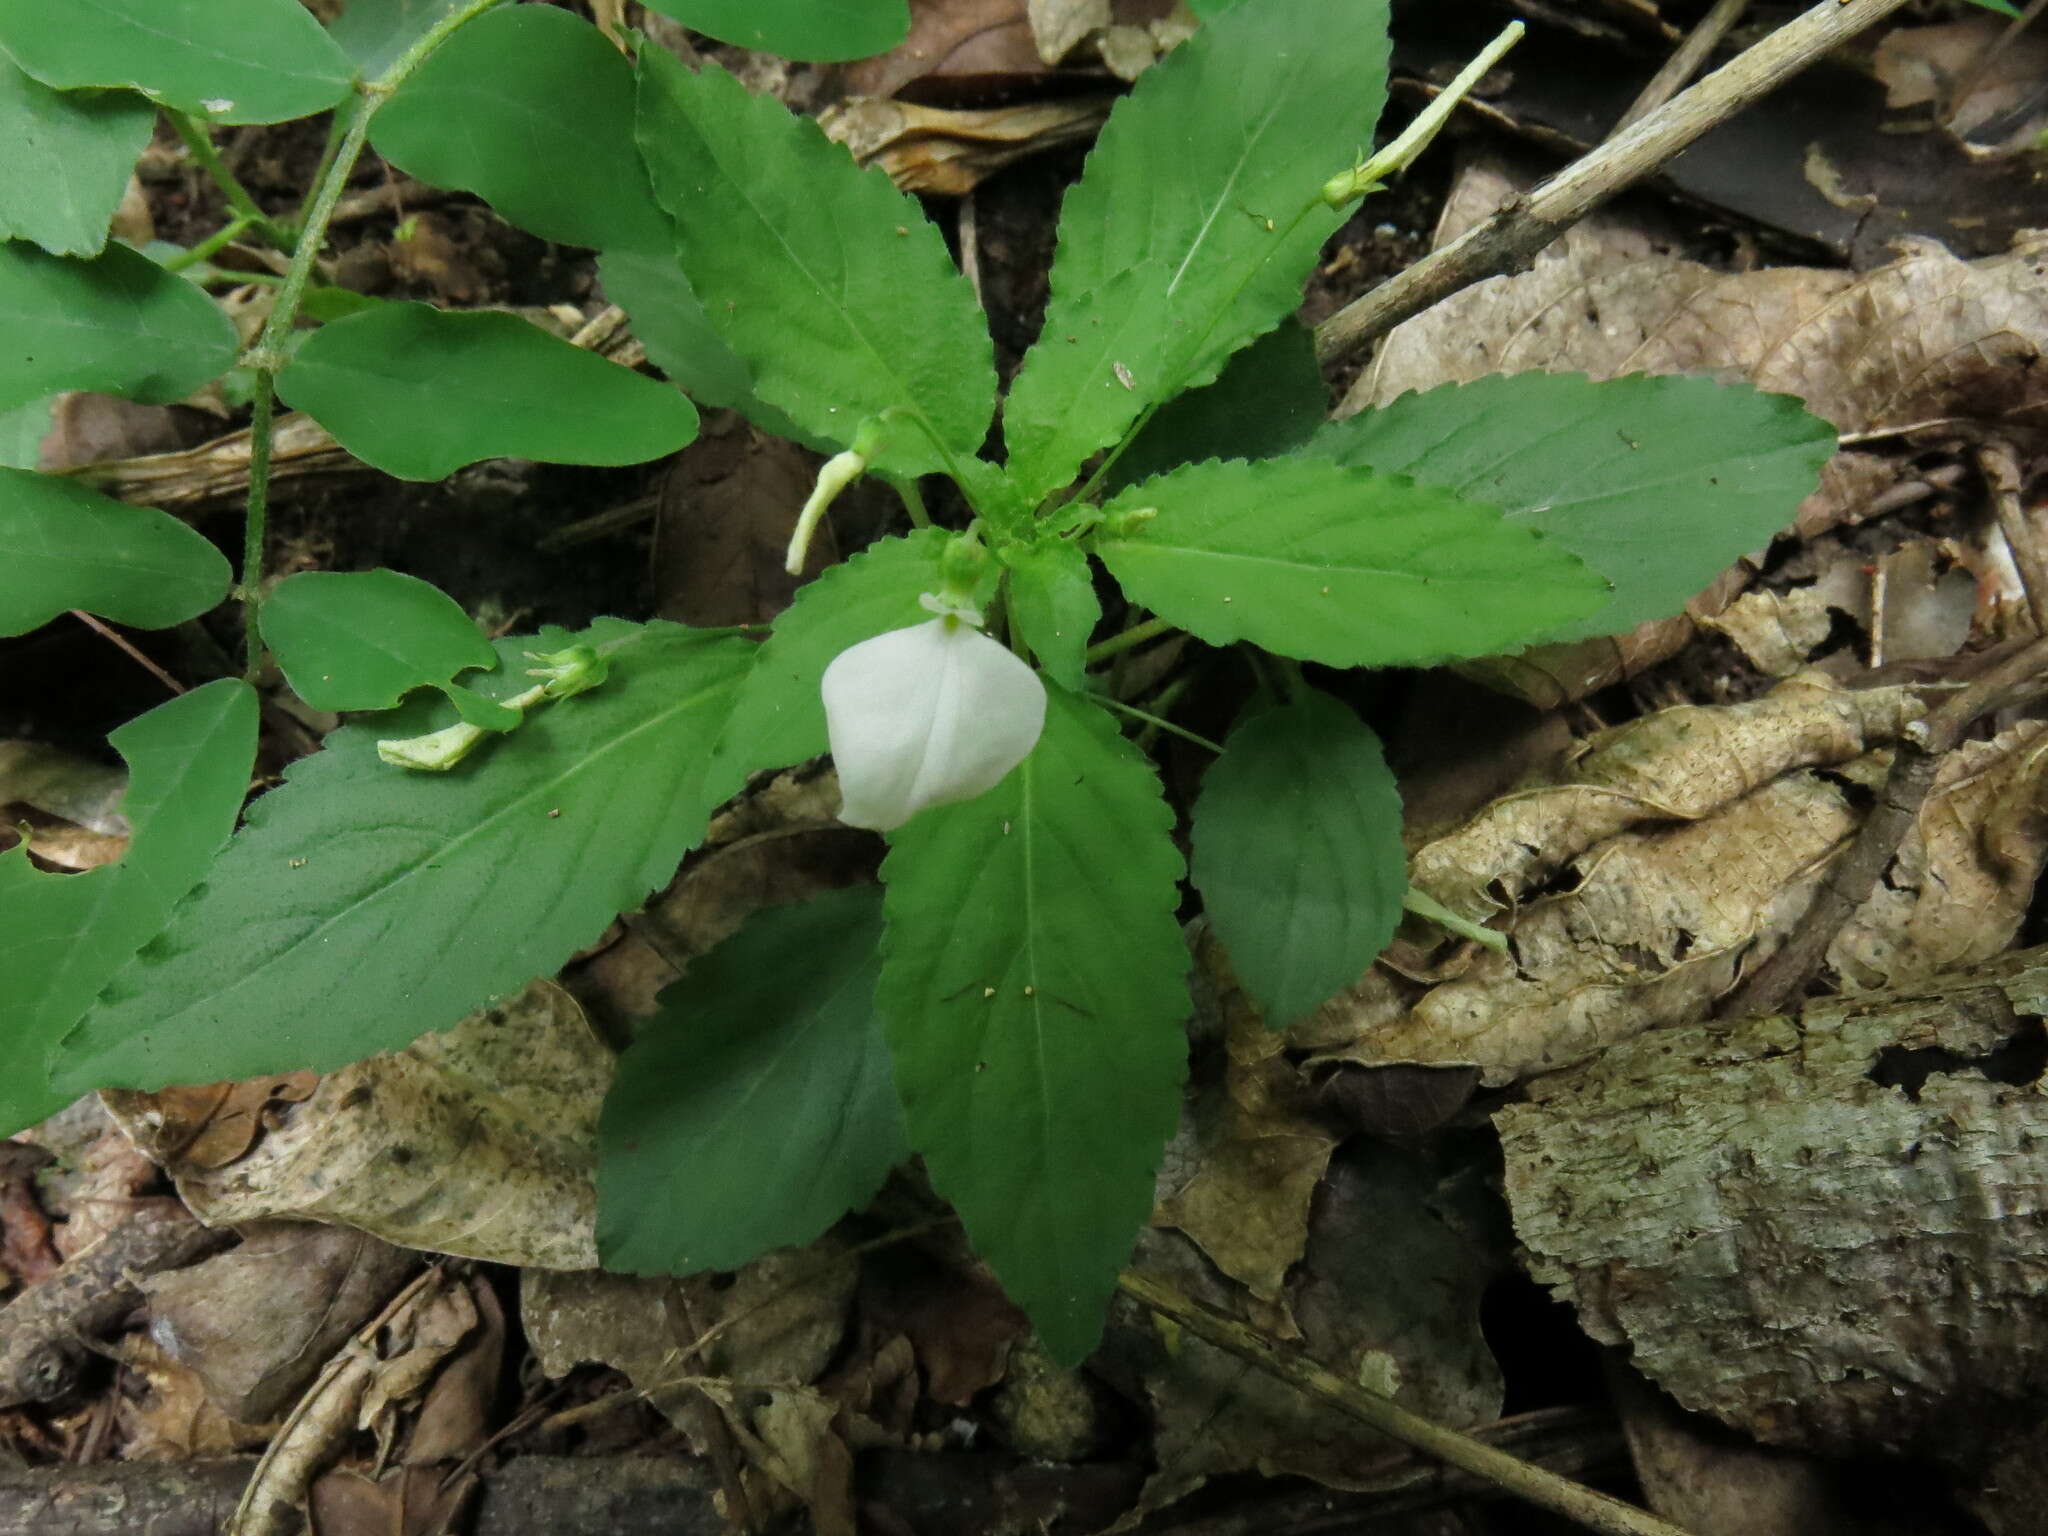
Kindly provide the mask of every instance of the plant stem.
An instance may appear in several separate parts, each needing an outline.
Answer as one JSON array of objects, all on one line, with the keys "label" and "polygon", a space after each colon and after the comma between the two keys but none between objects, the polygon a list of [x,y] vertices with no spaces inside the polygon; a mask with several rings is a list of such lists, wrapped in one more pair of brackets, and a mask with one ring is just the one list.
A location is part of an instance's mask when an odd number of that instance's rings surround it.
[{"label": "plant stem", "polygon": [[1508,952],[1508,940],[1505,934],[1461,916],[1410,884],[1404,893],[1403,906],[1408,911],[1433,922],[1451,932],[1478,943],[1491,950],[1504,954]]},{"label": "plant stem", "polygon": [[1150,712],[1122,702],[1106,695],[1096,695],[1097,701],[1109,708],[1139,720],[1152,729],[1165,731],[1220,756],[1225,750],[1222,745]]},{"label": "plant stem", "polygon": [[1092,665],[1111,658],[1172,630],[1174,626],[1166,619],[1155,617],[1139,623],[1089,648],[1085,656],[1086,663]]},{"label": "plant stem", "polygon": [[291,243],[254,201],[253,197],[222,161],[206,126],[185,113],[166,109],[171,122],[195,160],[220,189],[245,227],[259,230],[265,239],[281,248]]},{"label": "plant stem", "polygon": [[1227,1353],[1262,1370],[1350,1418],[1456,1468],[1477,1475],[1506,1492],[1607,1536],[1685,1536],[1685,1532],[1657,1517],[1406,1410],[1390,1399],[1352,1384],[1300,1352],[1283,1347],[1243,1323],[1193,1299],[1155,1277],[1128,1270],[1119,1276],[1118,1288],[1146,1308]]},{"label": "plant stem", "polygon": [[185,270],[206,260],[254,226],[254,222],[247,215],[238,215],[234,220],[201,242],[164,262],[166,270],[176,272]]},{"label": "plant stem", "polygon": [[498,4],[502,0],[469,0],[425,32],[375,81],[362,84],[348,108],[335,147],[304,216],[286,275],[259,339],[243,358],[254,374],[249,484],[240,590],[246,613],[246,667],[252,680],[260,666],[262,647],[257,621],[260,608],[274,411],[273,382],[287,359],[284,349],[339,200],[365,145],[370,121],[378,107],[460,26]]},{"label": "plant stem", "polygon": [[916,477],[912,476],[884,476],[887,481],[898,495],[913,526],[922,529],[933,526]]}]

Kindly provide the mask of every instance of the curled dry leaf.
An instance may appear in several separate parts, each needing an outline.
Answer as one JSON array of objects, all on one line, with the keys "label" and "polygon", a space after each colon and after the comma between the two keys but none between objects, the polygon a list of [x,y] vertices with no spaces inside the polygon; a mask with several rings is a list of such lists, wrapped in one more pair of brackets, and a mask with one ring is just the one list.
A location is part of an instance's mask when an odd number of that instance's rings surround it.
[{"label": "curled dry leaf", "polygon": [[[1415,854],[1411,878],[1447,905],[1477,919],[1507,908],[1511,953],[1467,952],[1430,987],[1379,968],[1292,1033],[1293,1044],[1324,1049],[1323,1063],[1472,1065],[1492,1085],[1568,1066],[1645,1030],[1705,1016],[1747,970],[1773,953],[1805,914],[1833,859],[1846,848],[1890,765],[1884,744],[1920,714],[1906,689],[1847,692],[1806,674],[1750,705],[1669,709],[1593,739],[1564,783],[1510,794]],[[1951,755],[1880,889],[1859,910],[1829,953],[1833,982],[1849,988],[1883,985],[1996,955],[2016,933],[2048,851],[2041,808],[2044,726],[2032,722]]]},{"label": "curled dry leaf", "polygon": [[964,195],[989,176],[1026,156],[1091,139],[1107,117],[1113,98],[1093,96],[986,108],[941,108],[894,100],[861,98],[827,109],[818,120],[829,136],[848,146],[861,166],[880,165],[901,190],[928,195]]},{"label": "curled dry leaf", "polygon": [[[171,1159],[167,1166],[187,1204],[209,1224],[293,1217],[346,1224],[405,1246],[506,1263],[574,1269],[595,1266],[593,1169],[596,1119],[612,1071],[613,1053],[595,1036],[576,1001],[552,982],[536,981],[521,994],[394,1054],[372,1058],[323,1077],[314,1092],[235,1161],[213,1168]],[[130,1125],[149,1113],[156,1095],[122,1094],[119,1112]]]},{"label": "curled dry leaf", "polygon": [[1532,1274],[1574,1305],[1594,1338],[1630,1348],[1634,1364],[1688,1408],[1713,1414],[1766,1442],[1862,1456],[1903,1452],[1977,1466],[1997,1455],[2000,1425],[2024,1432],[2036,1424],[2048,1355],[2048,1214],[2039,1195],[2048,1110],[2039,1079],[2048,1051],[2048,952],[2034,949],[1898,991],[1813,1003],[1800,1015],[1670,1029],[1616,1046],[1585,1068],[1532,1082],[1527,1101],[1499,1112],[1509,1200]]}]

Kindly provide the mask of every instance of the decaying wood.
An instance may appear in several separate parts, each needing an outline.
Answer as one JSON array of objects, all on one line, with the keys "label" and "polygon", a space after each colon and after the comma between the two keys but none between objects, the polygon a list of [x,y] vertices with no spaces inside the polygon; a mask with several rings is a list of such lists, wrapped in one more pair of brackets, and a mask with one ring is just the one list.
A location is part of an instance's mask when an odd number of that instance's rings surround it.
[{"label": "decaying wood", "polygon": [[1529,1101],[1500,1111],[1508,1194],[1531,1273],[1577,1307],[1582,1326],[1600,1342],[1631,1347],[1633,1364],[1687,1408],[1712,1414],[1766,1442],[1841,1454],[1910,1453],[1972,1466],[1997,1453],[1996,1432],[2036,1424],[2048,1400],[2048,1105],[2040,1084],[2048,1053],[2048,949],[2014,953],[1914,988],[1815,1002],[1802,1013],[1655,1030],[1620,1044],[1582,1068],[1529,1083]]},{"label": "decaying wood", "polygon": [[1698,138],[1814,61],[1900,7],[1905,0],[1825,0],[1466,234],[1345,307],[1317,328],[1316,351],[1325,364],[1357,358],[1396,324],[1474,282],[1519,267],[1594,208],[1660,168]]},{"label": "decaying wood", "polygon": [[140,1207],[136,1214],[74,1257],[56,1272],[0,1308],[0,1408],[56,1400],[74,1387],[91,1352],[86,1342],[113,1329],[144,1300],[137,1278],[189,1264],[234,1240],[233,1232],[206,1228],[175,1202],[159,1201]]}]

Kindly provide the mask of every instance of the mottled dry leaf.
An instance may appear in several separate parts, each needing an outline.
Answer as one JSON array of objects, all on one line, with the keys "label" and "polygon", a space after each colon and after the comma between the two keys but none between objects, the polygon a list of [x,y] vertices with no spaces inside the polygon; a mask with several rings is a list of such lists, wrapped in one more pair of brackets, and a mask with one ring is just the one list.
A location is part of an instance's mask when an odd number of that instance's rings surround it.
[{"label": "mottled dry leaf", "polygon": [[[1489,1422],[1499,1415],[1502,1379],[1479,1329],[1479,1298],[1506,1258],[1505,1232],[1481,1213],[1493,1201],[1477,1168],[1442,1168],[1421,1154],[1361,1141],[1336,1158],[1316,1206],[1304,1263],[1289,1287],[1285,1305],[1300,1318],[1301,1348],[1342,1378],[1363,1383],[1436,1422],[1460,1427]],[[1120,1302],[1097,1365],[1130,1394],[1142,1391],[1153,1405],[1155,1470],[1129,1520],[1167,1505],[1214,1477],[1250,1470],[1264,1476],[1300,1475],[1338,1489],[1368,1487],[1399,1454],[1385,1441],[1256,1368],[1183,1333],[1164,1338],[1149,1315]],[[1151,1227],[1142,1236],[1133,1268],[1161,1276],[1186,1293],[1271,1330],[1272,1321],[1176,1234]]]},{"label": "mottled dry leaf", "polygon": [[117,1406],[124,1432],[123,1458],[132,1460],[183,1461],[231,1456],[264,1444],[272,1431],[226,1414],[206,1391],[198,1374],[160,1348],[149,1335],[134,1335],[124,1341],[120,1359],[144,1388],[138,1395],[121,1394]]},{"label": "mottled dry leaf", "polygon": [[1531,1273],[1571,1302],[1596,1340],[1630,1349],[1633,1363],[1688,1408],[1711,1413],[1765,1441],[1863,1457],[1904,1453],[1978,1464],[1996,1453],[1999,1434],[2033,1429],[2048,1361],[2048,1213],[2041,1198],[2041,1147],[2048,1138],[2048,1101],[2040,1090],[2048,954],[2035,949],[1893,992],[1812,1003],[1802,1014],[1677,1028],[1618,1045],[1584,1068],[1531,1082],[1528,1101],[1499,1111],[1508,1195]]},{"label": "mottled dry leaf", "polygon": [[2048,817],[2044,817],[2043,780],[2048,764],[2048,723],[2019,724],[1990,741],[1965,744],[1943,761],[1932,793],[1883,879],[1828,949],[1827,964],[1846,987],[1857,991],[1900,986],[1913,979],[1985,961],[2002,952],[2016,935],[2028,909],[2048,851]]},{"label": "mottled dry leaf", "polygon": [[595,1266],[593,1171],[596,1117],[612,1071],[612,1053],[593,1033],[573,998],[552,982],[536,981],[521,994],[392,1055],[374,1057],[323,1077],[314,1093],[239,1160],[219,1169],[169,1164],[186,1203],[209,1224],[285,1216],[342,1223],[402,1245],[504,1263],[575,1269]]},{"label": "mottled dry leaf", "polygon": [[[1176,1228],[1193,1240],[1219,1269],[1265,1303],[1279,1303],[1289,1270],[1300,1260],[1308,1239],[1310,1204],[1338,1138],[1302,1105],[1301,1076],[1283,1054],[1285,1039],[1269,1030],[1235,987],[1221,992],[1227,1053],[1222,1084],[1197,1091],[1167,1156],[1160,1184],[1170,1191],[1156,1204],[1154,1224]],[[1213,944],[1211,960],[1223,963]]]},{"label": "mottled dry leaf", "polygon": [[1461,827],[1414,851],[1410,880],[1453,911],[1478,920],[1521,901],[1602,840],[1644,823],[1698,820],[1793,769],[1843,764],[1875,745],[1891,741],[1925,711],[1910,688],[1847,690],[1817,672],[1790,679],[1752,703],[1730,706],[1686,706],[1665,710],[1588,737],[1568,754],[1561,782],[1516,791],[1493,802]]},{"label": "mottled dry leaf", "polygon": [[234,1420],[261,1422],[281,1417],[337,1348],[392,1298],[419,1261],[417,1256],[358,1231],[315,1223],[253,1223],[238,1247],[192,1266],[143,1279],[150,1312],[150,1336],[172,1357],[195,1372],[211,1400]]},{"label": "mottled dry leaf", "polygon": [[[1706,1016],[1740,977],[1775,951],[1805,914],[1832,861],[1847,847],[1890,767],[1889,743],[1921,712],[1908,689],[1848,692],[1805,673],[1749,705],[1669,709],[1591,739],[1565,783],[1512,793],[1414,855],[1411,878],[1446,904],[1479,918],[1509,907],[1510,954],[1467,950],[1427,989],[1380,966],[1289,1038],[1326,1051],[1317,1063],[1468,1065],[1493,1085],[1572,1065],[1644,1030]],[[1898,858],[1830,950],[1831,982],[1855,990],[1994,956],[2017,932],[2048,853],[2041,799],[2048,726],[2030,723],[1951,755]]]}]

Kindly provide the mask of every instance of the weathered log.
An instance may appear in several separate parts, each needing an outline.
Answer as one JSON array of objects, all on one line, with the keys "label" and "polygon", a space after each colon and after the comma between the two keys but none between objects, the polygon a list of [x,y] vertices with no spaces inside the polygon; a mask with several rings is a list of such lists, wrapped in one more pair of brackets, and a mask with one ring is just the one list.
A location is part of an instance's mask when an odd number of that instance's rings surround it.
[{"label": "weathered log", "polygon": [[1528,1102],[1500,1111],[1508,1193],[1531,1273],[1572,1303],[1595,1339],[1632,1348],[1634,1364],[1686,1407],[1711,1413],[1765,1441],[1839,1454],[1910,1453],[1981,1468],[2003,1427],[2033,1424],[2048,1405],[2048,1055],[2048,949],[2033,949],[1908,989],[1818,1001],[1799,1014],[1656,1030],[1621,1043],[1584,1067],[1531,1082]]}]

